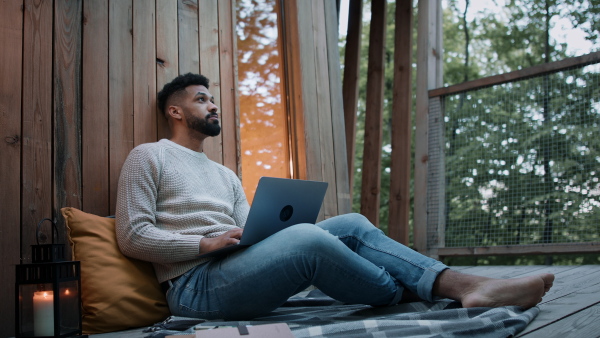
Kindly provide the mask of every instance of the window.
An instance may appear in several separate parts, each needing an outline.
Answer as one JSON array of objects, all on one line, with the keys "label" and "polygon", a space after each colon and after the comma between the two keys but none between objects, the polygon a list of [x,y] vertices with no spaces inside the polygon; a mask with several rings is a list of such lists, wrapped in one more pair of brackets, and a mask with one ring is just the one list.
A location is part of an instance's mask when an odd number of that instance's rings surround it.
[{"label": "window", "polygon": [[292,178],[292,171],[286,98],[285,73],[281,19],[281,8],[279,0],[236,0],[237,21],[236,25],[238,57],[238,71],[242,168],[242,181],[248,200],[252,201],[259,178],[265,176]]}]

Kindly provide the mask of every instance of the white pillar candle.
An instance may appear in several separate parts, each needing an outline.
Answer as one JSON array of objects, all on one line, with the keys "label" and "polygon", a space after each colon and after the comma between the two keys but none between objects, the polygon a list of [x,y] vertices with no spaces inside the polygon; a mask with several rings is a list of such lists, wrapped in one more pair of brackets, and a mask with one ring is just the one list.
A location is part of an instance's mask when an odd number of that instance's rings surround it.
[{"label": "white pillar candle", "polygon": [[41,291],[39,292],[34,292],[33,305],[34,336],[54,336],[54,299],[52,291]]}]

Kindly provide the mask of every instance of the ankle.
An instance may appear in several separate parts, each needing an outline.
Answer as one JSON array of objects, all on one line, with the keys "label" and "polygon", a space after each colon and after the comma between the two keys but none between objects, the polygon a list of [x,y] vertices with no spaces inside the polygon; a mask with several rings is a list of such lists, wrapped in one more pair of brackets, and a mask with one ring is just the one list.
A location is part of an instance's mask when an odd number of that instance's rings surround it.
[{"label": "ankle", "polygon": [[438,297],[451,299],[462,302],[467,297],[475,292],[482,284],[491,278],[485,277],[465,274],[448,269],[440,273],[433,286],[433,295]]}]

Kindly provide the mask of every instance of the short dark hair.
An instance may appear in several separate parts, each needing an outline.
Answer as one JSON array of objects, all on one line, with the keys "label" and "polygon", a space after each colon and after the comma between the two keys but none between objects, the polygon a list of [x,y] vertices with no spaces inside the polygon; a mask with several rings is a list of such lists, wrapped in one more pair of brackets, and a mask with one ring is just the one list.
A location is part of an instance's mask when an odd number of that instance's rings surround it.
[{"label": "short dark hair", "polygon": [[164,86],[157,96],[157,103],[158,107],[162,112],[166,114],[166,107],[168,99],[172,96],[177,93],[185,90],[188,86],[195,85],[201,85],[209,89],[209,79],[204,76],[199,74],[187,73],[178,76],[170,82],[164,85]]}]

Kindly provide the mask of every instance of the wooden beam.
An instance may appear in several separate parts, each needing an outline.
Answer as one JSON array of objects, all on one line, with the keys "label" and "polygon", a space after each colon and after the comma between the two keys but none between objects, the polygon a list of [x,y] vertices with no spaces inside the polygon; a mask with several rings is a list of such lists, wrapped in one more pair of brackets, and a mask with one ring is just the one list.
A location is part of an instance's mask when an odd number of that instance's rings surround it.
[{"label": "wooden beam", "polygon": [[331,100],[331,116],[333,135],[333,148],[335,160],[335,184],[337,188],[337,198],[338,214],[345,214],[351,212],[351,206],[350,183],[348,177],[349,171],[348,169],[346,140],[344,120],[344,111],[341,78],[341,73],[338,66],[340,63],[338,41],[338,12],[334,0],[325,0],[325,20],[327,39],[327,50],[329,78],[329,88]]},{"label": "wooden beam", "polygon": [[498,255],[519,255],[542,254],[580,253],[596,253],[600,252],[600,242],[589,242],[591,243],[547,244],[525,245],[488,246],[490,247],[452,247],[433,249],[432,253],[436,254],[441,257],[458,256],[475,256]]},{"label": "wooden beam", "polygon": [[344,71],[342,91],[343,95],[344,117],[346,141],[348,169],[348,176],[350,187],[349,193],[352,197],[353,180],[354,174],[355,146],[356,124],[358,104],[358,96],[360,69],[360,58],[362,31],[362,15],[363,7],[362,0],[350,0],[349,6],[347,31],[344,62]]},{"label": "wooden beam", "polygon": [[[219,48],[219,25],[218,4],[218,0],[199,0],[198,5],[198,27],[199,31],[198,36],[199,53],[200,59],[200,73],[206,76],[210,81],[210,86],[209,91],[215,98],[216,105],[220,108],[223,101],[221,97],[220,63]],[[203,150],[210,159],[221,164],[223,163],[223,152],[222,141],[223,135],[222,133],[217,136],[208,138],[203,143]],[[219,110],[220,115],[230,113]]]},{"label": "wooden beam", "polygon": [[414,246],[420,253],[427,253],[427,193],[428,153],[429,144],[428,139],[428,90],[441,86],[441,76],[442,72],[441,45],[440,25],[441,21],[441,0],[418,1],[417,69],[416,90],[415,139],[414,204],[413,224]]},{"label": "wooden beam", "polygon": [[59,243],[66,243],[64,224],[60,209],[67,206],[82,209],[81,128],[82,95],[81,86],[82,38],[83,6],[82,1],[59,0],[54,2],[54,98],[53,103],[54,109],[54,217],[59,220]]},{"label": "wooden beam", "polygon": [[132,22],[132,14],[133,10],[131,0],[111,1],[109,5],[109,16],[110,20],[109,29],[109,123],[110,194],[109,196],[110,215],[115,213],[118,182],[122,165],[132,149],[134,144],[133,125],[133,116],[134,108],[133,97],[134,93],[133,86],[133,75],[132,71],[133,57],[132,49],[133,41],[131,33],[133,29]]},{"label": "wooden beam", "polygon": [[155,142],[157,134],[156,105],[156,98],[157,94],[156,83],[156,27],[155,23],[156,13],[156,5],[154,1],[138,0],[134,0],[133,5],[133,83],[134,141],[134,146],[145,143]]},{"label": "wooden beam", "polygon": [[405,245],[409,244],[410,185],[411,175],[411,136],[412,124],[411,120],[412,106],[412,25],[413,13],[412,0],[396,0],[395,27],[394,74],[391,139],[392,154],[390,167],[391,171],[389,201],[389,218],[388,233],[391,238]]},{"label": "wooden beam", "polygon": [[220,67],[221,97],[222,144],[223,160],[223,164],[235,172],[241,177],[241,155],[239,119],[239,100],[237,86],[237,81],[238,71],[236,42],[235,23],[236,14],[235,9],[235,2],[231,1],[220,1],[218,9],[219,21],[219,45]]},{"label": "wooden beam", "polygon": [[109,64],[108,33],[109,27],[108,2],[101,0],[89,0],[84,2],[83,11],[84,15],[82,57],[82,204],[83,210],[93,214],[106,216],[110,214],[109,193],[110,189],[109,170],[109,136],[108,125],[109,119],[108,70]]},{"label": "wooden beam", "polygon": [[312,136],[318,138],[320,150],[320,167],[324,181],[329,183],[322,210],[326,219],[338,215],[336,175],[333,130],[332,126],[331,99],[329,72],[329,61],[328,57],[326,20],[331,21],[337,21],[337,17],[335,13],[328,12],[334,16],[325,17],[325,1],[332,1],[330,0],[310,0],[312,13],[313,49],[315,63],[314,74],[316,87],[314,91],[317,105],[317,110],[318,114],[313,115],[310,119],[317,119],[319,124],[316,135]]},{"label": "wooden beam", "polygon": [[290,135],[293,163],[293,178],[298,179],[307,179],[308,173],[308,166],[307,159],[309,156],[307,148],[307,141],[304,136],[305,122],[303,114],[304,110],[303,84],[305,80],[304,69],[300,55],[301,55],[302,47],[300,42],[301,38],[305,32],[300,27],[300,21],[298,5],[298,1],[283,1],[282,5],[286,20],[283,20],[283,29],[285,48],[285,78],[287,90],[289,94],[287,98],[290,112]]},{"label": "wooden beam", "polygon": [[[317,90],[317,68],[315,34],[313,24],[313,14],[311,1],[294,0],[298,21],[298,38],[297,42],[298,54],[292,57],[299,58],[302,83],[299,89],[301,93],[303,109],[298,117],[303,120],[303,129],[299,130],[304,140],[305,149],[306,179],[322,181],[325,179],[323,169],[322,154],[322,146],[320,138],[320,124],[319,115],[324,113],[319,110],[319,104]],[[325,208],[321,208],[318,220],[324,219],[326,214]],[[298,73],[292,73],[294,77]],[[327,199],[323,203],[328,203]]]},{"label": "wooden beam", "polygon": [[[178,45],[178,17],[177,0],[156,0],[156,88],[159,92],[164,85],[172,80],[179,74]],[[170,133],[167,120],[163,112],[157,108],[157,139],[170,138]]]},{"label": "wooden beam", "polygon": [[387,19],[387,2],[383,0],[372,0],[372,16],[369,41],[366,106],[364,144],[362,175],[361,213],[371,221],[374,225],[378,226],[380,205],[381,173],[382,134],[385,69],[385,50]]},{"label": "wooden beam", "polygon": [[600,62],[600,52],[594,52],[582,56],[570,58],[550,63],[543,64],[507,73],[496,75],[462,83],[448,87],[433,89],[429,91],[429,97],[435,97],[445,95],[450,95],[460,93],[466,91],[489,86],[497,85],[530,77],[538,76],[546,73],[555,72],[573,67]]},{"label": "wooden beam", "polygon": [[[21,153],[22,97],[23,15],[23,1],[9,1],[0,3],[0,46],[4,46],[0,52],[0,108],[0,124],[1,128],[0,151],[4,159],[0,163],[0,182],[2,182],[2,192],[0,196],[0,219],[2,220],[0,242],[0,285],[5,287],[5,291],[0,293],[0,316],[4,323],[15,323],[15,295],[10,291],[15,282],[15,265],[20,263],[21,238],[20,233],[21,215]],[[0,326],[0,336],[5,337],[14,336],[15,325],[6,324]]]},{"label": "wooden beam", "polygon": [[[22,206],[21,233],[23,237],[22,244],[22,258],[30,263],[31,253],[30,245],[36,244],[36,226],[39,221],[52,215],[52,157],[52,73],[53,69],[52,58],[52,34],[53,8],[51,2],[36,2],[29,1],[25,3],[23,43],[23,84],[22,147]],[[43,230],[48,235],[52,228],[44,226]]]},{"label": "wooden beam", "polygon": [[198,0],[178,0],[178,30],[179,50],[178,54],[179,58],[179,74],[184,74],[189,72],[194,73],[199,73],[200,69],[199,51],[198,12]]}]

